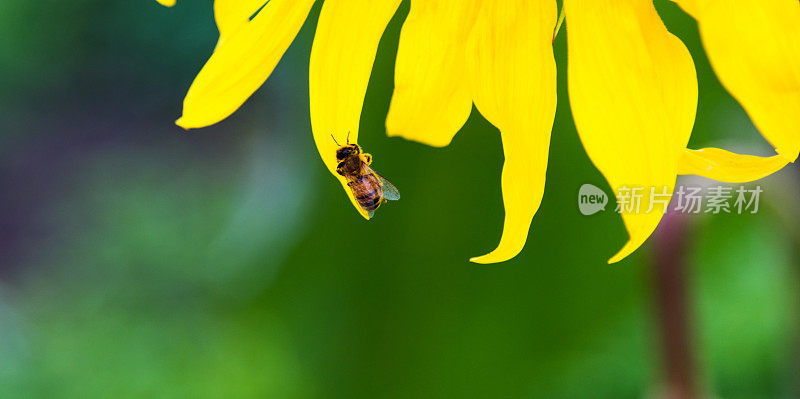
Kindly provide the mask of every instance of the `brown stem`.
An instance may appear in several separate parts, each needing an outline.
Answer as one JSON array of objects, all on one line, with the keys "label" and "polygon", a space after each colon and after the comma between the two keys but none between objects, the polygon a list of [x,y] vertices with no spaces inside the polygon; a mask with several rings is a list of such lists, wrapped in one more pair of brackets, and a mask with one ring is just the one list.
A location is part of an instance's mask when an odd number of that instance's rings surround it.
[{"label": "brown stem", "polygon": [[664,399],[694,399],[698,397],[693,343],[691,337],[692,331],[688,287],[688,275],[686,253],[688,241],[686,235],[688,228],[686,216],[680,213],[668,213],[664,218],[656,234],[654,268],[656,302],[663,360],[663,368],[666,387]]}]

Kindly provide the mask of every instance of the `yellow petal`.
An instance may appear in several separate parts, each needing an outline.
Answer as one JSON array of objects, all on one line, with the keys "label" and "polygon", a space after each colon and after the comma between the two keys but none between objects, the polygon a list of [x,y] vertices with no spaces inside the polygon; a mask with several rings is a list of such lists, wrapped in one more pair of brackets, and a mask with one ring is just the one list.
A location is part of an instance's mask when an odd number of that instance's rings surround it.
[{"label": "yellow petal", "polygon": [[608,181],[615,193],[622,193],[625,187],[632,188],[640,187],[641,206],[639,211],[622,212],[623,221],[630,236],[628,243],[608,262],[619,261],[637,249],[653,231],[661,219],[664,206],[657,203],[649,213],[650,191],[671,193],[675,183],[678,162],[684,151],[694,122],[697,100],[696,74],[690,54],[682,43],[666,30],[650,0],[571,0],[565,2],[568,28],[568,77],[570,101],[579,136],[590,158]]},{"label": "yellow petal", "polygon": [[[218,44],[214,53],[195,79],[184,101],[183,116],[176,123],[186,129],[206,126],[219,122],[237,110],[266,80],[302,26],[315,0],[270,0],[252,20],[245,22],[231,34],[223,37]],[[222,32],[226,31],[224,22],[221,27]]]},{"label": "yellow petal", "polygon": [[249,22],[256,14],[269,0],[214,0],[214,7],[215,19],[222,39],[233,33],[240,27]]},{"label": "yellow petal", "polygon": [[159,3],[164,6],[171,7],[175,5],[176,4],[176,0],[155,0]]},{"label": "yellow petal", "polygon": [[479,263],[491,263],[505,261],[517,255],[524,246],[532,219],[541,202],[544,187],[550,136],[556,110],[556,70],[551,41],[557,17],[556,2],[552,0],[506,0],[484,2],[468,44],[468,66],[475,104],[484,117],[501,130],[505,159],[502,176],[502,186],[505,214],[503,233],[498,247],[488,254],[470,260]]},{"label": "yellow petal", "polygon": [[336,164],[335,153],[337,146],[331,137],[332,133],[340,143],[344,143],[349,132],[351,144],[357,142],[360,116],[367,86],[380,39],[386,27],[400,4],[401,0],[327,0],[323,4],[312,48],[309,71],[310,114],[314,138],[321,157],[332,174],[339,179],[357,210],[367,219],[366,214],[357,204],[346,184],[346,180],[335,172]]},{"label": "yellow petal", "polygon": [[731,94],[739,101],[763,136],[776,148],[776,152],[792,161],[796,159],[800,150],[800,3],[796,0],[745,0],[733,1],[683,0],[677,2],[697,19],[706,52],[719,79]]},{"label": "yellow petal", "polygon": [[679,3],[684,10],[691,15],[695,15],[699,7],[699,3],[706,0],[673,0],[674,2]]},{"label": "yellow petal", "polygon": [[767,176],[779,170],[793,160],[780,155],[765,157],[738,154],[716,148],[707,148],[699,150],[686,149],[679,165],[678,175],[697,175],[728,183],[742,183],[757,180]]},{"label": "yellow petal", "polygon": [[467,79],[465,60],[465,44],[477,16],[480,5],[479,0],[412,0],[410,11],[404,23],[400,38],[395,69],[395,88],[386,123],[388,136],[398,136],[439,147],[447,145],[469,117],[472,107],[472,100]]}]

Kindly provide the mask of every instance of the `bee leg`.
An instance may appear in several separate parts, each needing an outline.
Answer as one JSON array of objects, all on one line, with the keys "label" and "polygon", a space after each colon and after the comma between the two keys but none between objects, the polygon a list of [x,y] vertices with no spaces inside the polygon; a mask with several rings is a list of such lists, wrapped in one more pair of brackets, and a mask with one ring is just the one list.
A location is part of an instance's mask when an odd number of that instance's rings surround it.
[{"label": "bee leg", "polygon": [[364,162],[368,165],[370,165],[372,161],[372,157],[371,154],[367,153],[364,153],[363,156]]}]

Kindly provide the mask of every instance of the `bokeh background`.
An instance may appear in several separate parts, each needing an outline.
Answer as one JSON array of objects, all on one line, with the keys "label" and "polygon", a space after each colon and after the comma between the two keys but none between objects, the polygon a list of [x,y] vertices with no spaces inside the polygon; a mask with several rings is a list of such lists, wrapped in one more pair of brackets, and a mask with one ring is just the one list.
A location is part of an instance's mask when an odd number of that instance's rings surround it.
[{"label": "bokeh background", "polygon": [[[566,38],[563,30],[554,44],[559,68],[559,98],[545,196],[523,253],[507,263],[485,266],[466,262],[494,248],[501,233],[503,214],[499,177],[503,159],[499,134],[476,111],[448,148],[437,149],[385,136],[384,120],[393,86],[393,63],[401,24],[409,8],[406,1],[383,37],[363,111],[361,144],[375,155],[374,167],[398,186],[404,198],[381,209],[370,223],[358,216],[316,155],[308,118],[307,64],[320,3],[266,85],[233,116],[216,126],[187,133],[173,125],[188,86],[211,52],[217,37],[210,1],[184,1],[170,10],[151,1],[51,0],[1,0],[0,9],[0,398],[655,398],[669,382],[662,297],[666,292],[657,272],[665,253],[679,257],[685,296],[669,287],[665,294],[686,298],[691,372],[705,398],[800,398],[798,335],[798,169],[793,165],[762,181],[761,211],[753,215],[692,215],[677,235],[686,247],[674,249],[656,237],[624,262],[607,266],[606,261],[627,239],[620,218],[612,211],[582,217],[575,204],[579,185],[590,183],[612,192],[582,150],[570,113],[566,88]],[[696,62],[701,92],[692,148],[713,145],[765,156],[771,152],[741,108],[718,83],[702,50],[695,22],[669,1],[655,1],[669,29],[687,44]],[[683,177],[684,184],[709,184],[702,179]]]}]

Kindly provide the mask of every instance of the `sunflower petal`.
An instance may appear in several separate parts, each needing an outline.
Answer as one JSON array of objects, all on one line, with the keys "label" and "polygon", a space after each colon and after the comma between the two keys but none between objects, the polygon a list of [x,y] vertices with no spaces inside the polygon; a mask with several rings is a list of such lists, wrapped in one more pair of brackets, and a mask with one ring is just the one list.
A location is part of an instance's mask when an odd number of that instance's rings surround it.
[{"label": "sunflower petal", "polygon": [[763,136],[776,148],[776,152],[791,161],[796,159],[800,150],[800,3],[796,0],[742,0],[738,1],[680,0],[679,4],[697,19],[705,50],[719,79],[731,94],[739,101]]},{"label": "sunflower petal", "polygon": [[322,160],[334,176],[338,178],[356,208],[364,217],[369,217],[357,204],[344,178],[335,172],[336,164],[335,153],[337,146],[331,137],[332,133],[339,142],[343,143],[348,135],[351,143],[357,142],[360,117],[367,86],[380,39],[386,27],[398,8],[401,0],[327,0],[323,4],[311,53],[309,77],[310,113],[314,138]]},{"label": "sunflower petal", "polygon": [[[579,136],[591,160],[603,174],[614,191],[621,194],[627,189],[639,188],[641,208],[637,211],[633,206],[622,209],[622,218],[630,237],[628,242],[609,262],[617,262],[636,250],[651,234],[663,216],[664,206],[654,201],[652,210],[648,213],[652,190],[656,193],[672,193],[676,179],[678,162],[688,142],[695,116],[697,100],[696,74],[690,54],[682,43],[666,30],[650,0],[570,0],[565,3],[568,27],[568,77],[570,101]],[[638,194],[630,191],[631,199]]]},{"label": "sunflower petal", "polygon": [[678,174],[685,175],[697,175],[728,183],[742,183],[757,180],[767,176],[779,170],[792,160],[780,155],[776,155],[769,157],[763,157],[738,154],[716,148],[706,148],[698,150],[686,149],[679,164]]},{"label": "sunflower petal", "polygon": [[386,123],[388,135],[400,137],[439,147],[449,144],[453,137],[466,121],[472,109],[472,99],[466,78],[465,51],[464,46],[481,6],[479,0],[413,0],[401,33],[395,69],[395,88]]},{"label": "sunflower petal", "polygon": [[525,244],[532,219],[540,204],[544,190],[550,135],[555,115],[557,97],[556,88],[556,70],[551,41],[557,17],[556,2],[552,0],[508,0],[484,2],[480,14],[468,43],[467,61],[475,105],[484,117],[500,129],[505,156],[502,178],[502,190],[506,215],[501,239],[497,248],[488,254],[470,259],[477,263],[491,263],[505,261],[517,255]]},{"label": "sunflower petal", "polygon": [[[187,129],[207,126],[219,122],[237,110],[266,80],[302,26],[315,0],[270,0],[252,20],[245,22],[234,32],[221,38],[214,53],[195,79],[184,101],[183,116],[175,123]],[[221,32],[227,32],[224,21],[220,26]]]},{"label": "sunflower petal", "polygon": [[679,4],[687,13],[691,15],[695,15],[698,11],[699,7],[699,2],[702,2],[706,0],[672,0]]},{"label": "sunflower petal", "polygon": [[167,7],[171,7],[175,5],[176,4],[176,0],[155,0],[162,5]]},{"label": "sunflower petal", "polygon": [[262,8],[269,0],[214,0],[214,7],[215,19],[222,39],[236,31],[240,27],[248,23]]}]

